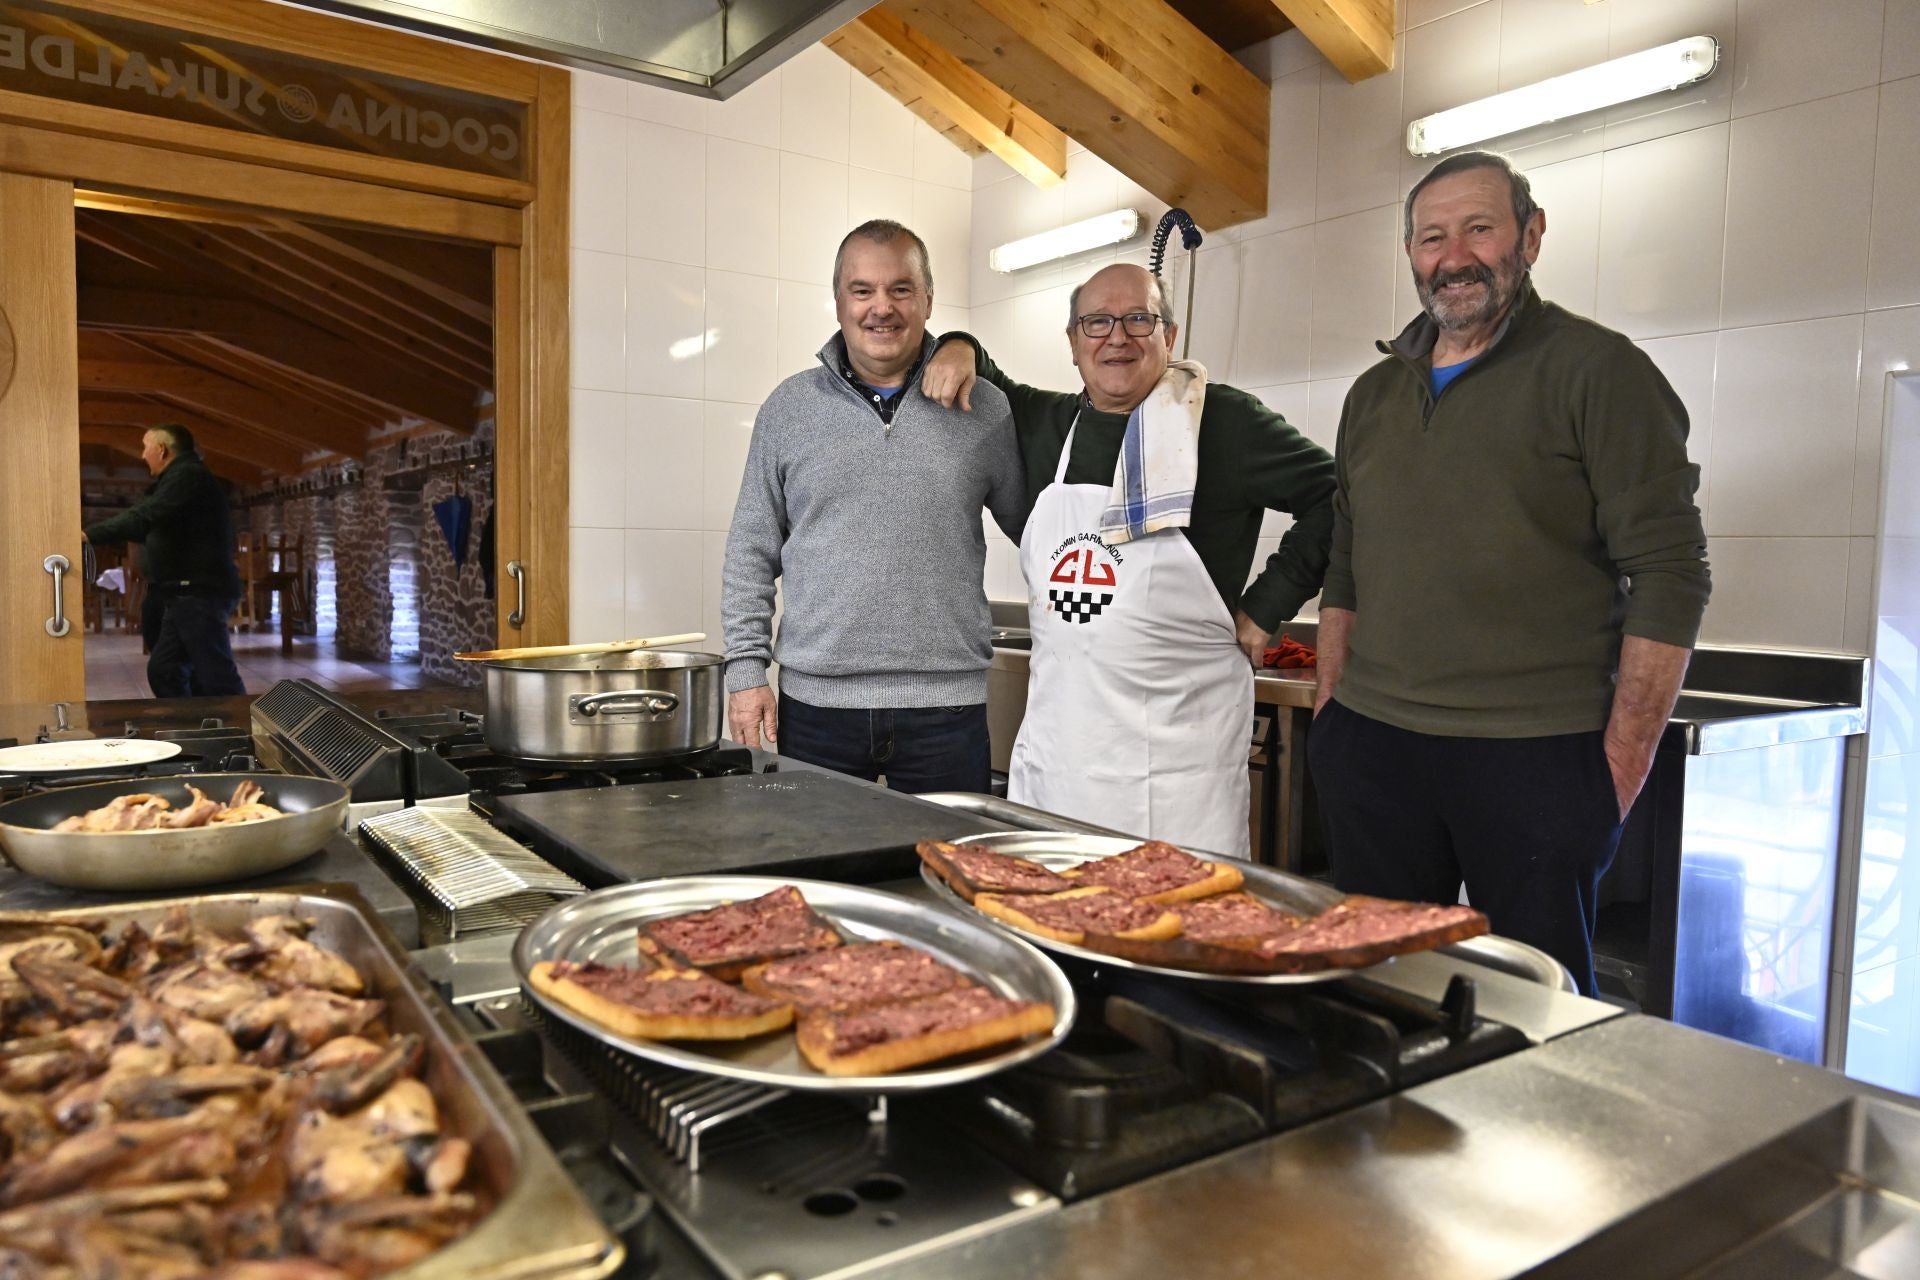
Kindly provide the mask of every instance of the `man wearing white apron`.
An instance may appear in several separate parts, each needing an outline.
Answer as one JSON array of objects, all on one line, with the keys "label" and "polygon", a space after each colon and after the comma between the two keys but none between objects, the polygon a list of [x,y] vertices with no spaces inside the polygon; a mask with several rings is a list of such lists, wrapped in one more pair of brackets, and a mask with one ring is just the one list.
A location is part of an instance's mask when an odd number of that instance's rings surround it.
[{"label": "man wearing white apron", "polygon": [[[1085,389],[1076,396],[1027,387],[1002,375],[971,340],[947,343],[928,364],[922,388],[932,399],[965,403],[976,370],[1008,394],[1034,503],[1020,545],[1032,640],[1028,709],[1010,761],[1009,798],[1056,813],[1207,852],[1247,856],[1249,810],[1248,757],[1253,715],[1252,671],[1273,630],[1316,593],[1327,561],[1334,476],[1332,458],[1253,397],[1207,380],[1199,363],[1169,361],[1175,334],[1160,281],[1138,266],[1118,265],[1101,270],[1074,292],[1067,333]],[[1290,512],[1295,522],[1254,584],[1247,581],[1266,510]]]}]

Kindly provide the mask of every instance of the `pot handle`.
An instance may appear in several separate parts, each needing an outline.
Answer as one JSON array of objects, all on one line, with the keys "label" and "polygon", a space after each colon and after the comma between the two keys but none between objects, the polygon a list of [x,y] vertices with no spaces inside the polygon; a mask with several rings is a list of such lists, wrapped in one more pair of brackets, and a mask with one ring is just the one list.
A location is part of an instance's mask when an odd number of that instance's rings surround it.
[{"label": "pot handle", "polygon": [[672,692],[647,689],[631,689],[591,694],[580,697],[573,705],[578,715],[589,717],[604,713],[641,712],[658,714],[675,711],[681,702],[679,696]]}]

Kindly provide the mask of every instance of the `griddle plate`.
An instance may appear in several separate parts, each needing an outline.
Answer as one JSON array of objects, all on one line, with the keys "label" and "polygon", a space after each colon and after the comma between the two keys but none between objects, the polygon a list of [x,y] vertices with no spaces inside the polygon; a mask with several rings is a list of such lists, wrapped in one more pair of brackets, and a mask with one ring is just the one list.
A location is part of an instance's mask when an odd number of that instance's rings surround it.
[{"label": "griddle plate", "polygon": [[532,843],[535,850],[590,886],[716,872],[757,872],[859,882],[910,875],[917,860],[912,849],[919,840],[944,839],[981,829],[980,818],[826,773],[784,769],[778,772],[501,797],[497,801],[497,824]]}]

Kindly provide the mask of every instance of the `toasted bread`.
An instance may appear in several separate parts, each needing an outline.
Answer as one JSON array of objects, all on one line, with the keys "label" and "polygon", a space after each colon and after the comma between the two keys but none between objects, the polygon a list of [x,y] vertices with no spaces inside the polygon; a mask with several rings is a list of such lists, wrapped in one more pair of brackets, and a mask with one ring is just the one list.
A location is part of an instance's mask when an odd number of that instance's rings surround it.
[{"label": "toasted bread", "polygon": [[789,884],[757,898],[643,922],[639,927],[638,948],[642,955],[672,966],[697,969],[727,983],[736,980],[747,968],[782,958],[837,946],[844,940],[833,925],[809,906],[796,888]]},{"label": "toasted bread", "polygon": [[[1093,886],[1047,895],[1017,895],[977,894],[973,905],[983,913],[1039,936],[1072,945],[1083,943],[1091,924],[1099,922],[1099,915],[1107,916],[1112,923],[1124,923],[1124,927],[1104,930],[1112,936],[1123,939],[1173,938],[1180,932],[1179,918],[1172,912],[1139,903],[1105,887]],[[1095,898],[1100,899],[1100,914],[1084,913],[1072,904]]]},{"label": "toasted bread", "polygon": [[750,992],[792,1003],[803,1011],[818,1009],[838,1010],[926,997],[948,990],[975,985],[973,980],[925,951],[891,940],[842,946],[749,968],[742,974],[742,983]]},{"label": "toasted bread", "polygon": [[[621,1034],[639,1038],[659,1040],[740,1040],[790,1026],[794,1017],[793,1006],[731,988],[702,973],[665,968],[627,970],[600,991],[582,983],[573,967],[540,961],[528,976],[535,991]],[[623,986],[646,998],[645,1006],[619,998]],[[713,1012],[683,1006],[717,1000],[725,1011]],[[655,989],[633,984],[672,984]]]},{"label": "toasted bread", "polygon": [[971,904],[981,891],[1008,894],[1054,893],[1073,888],[1072,883],[1041,864],[972,845],[957,845],[942,841],[922,841],[916,847],[917,854],[955,893]]},{"label": "toasted bread", "polygon": [[1056,1016],[1052,1005],[1006,999],[984,988],[972,986],[925,998],[842,1011],[814,1010],[801,1015],[795,1037],[802,1057],[823,1074],[841,1076],[889,1074],[961,1054],[977,1052],[1051,1031]]},{"label": "toasted bread", "polygon": [[1078,884],[1107,886],[1146,903],[1167,904],[1196,899],[1240,889],[1245,877],[1233,863],[1205,861],[1162,841],[1149,841],[1123,853],[1087,862],[1060,873]]}]

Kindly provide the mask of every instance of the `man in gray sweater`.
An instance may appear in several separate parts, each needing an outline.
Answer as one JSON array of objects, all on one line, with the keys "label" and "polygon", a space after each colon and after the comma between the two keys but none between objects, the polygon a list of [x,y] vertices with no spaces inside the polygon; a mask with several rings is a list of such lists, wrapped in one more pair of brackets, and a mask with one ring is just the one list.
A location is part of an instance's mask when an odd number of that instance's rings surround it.
[{"label": "man in gray sweater", "polygon": [[[972,414],[911,394],[931,344],[925,332],[934,290],[925,244],[899,223],[875,219],[850,231],[836,257],[833,288],[840,331],[820,350],[818,366],[784,381],[762,407],[756,421],[727,546],[723,592],[729,722],[733,737],[750,746],[777,743],[780,753],[907,791],[988,790],[990,759],[985,701],[991,623],[984,588],[983,507],[1017,541],[1025,509],[1022,473],[1007,400],[993,387],[975,391]],[[772,627],[776,580],[786,583],[777,644]],[[777,703],[768,685],[768,665],[782,667]]]}]

